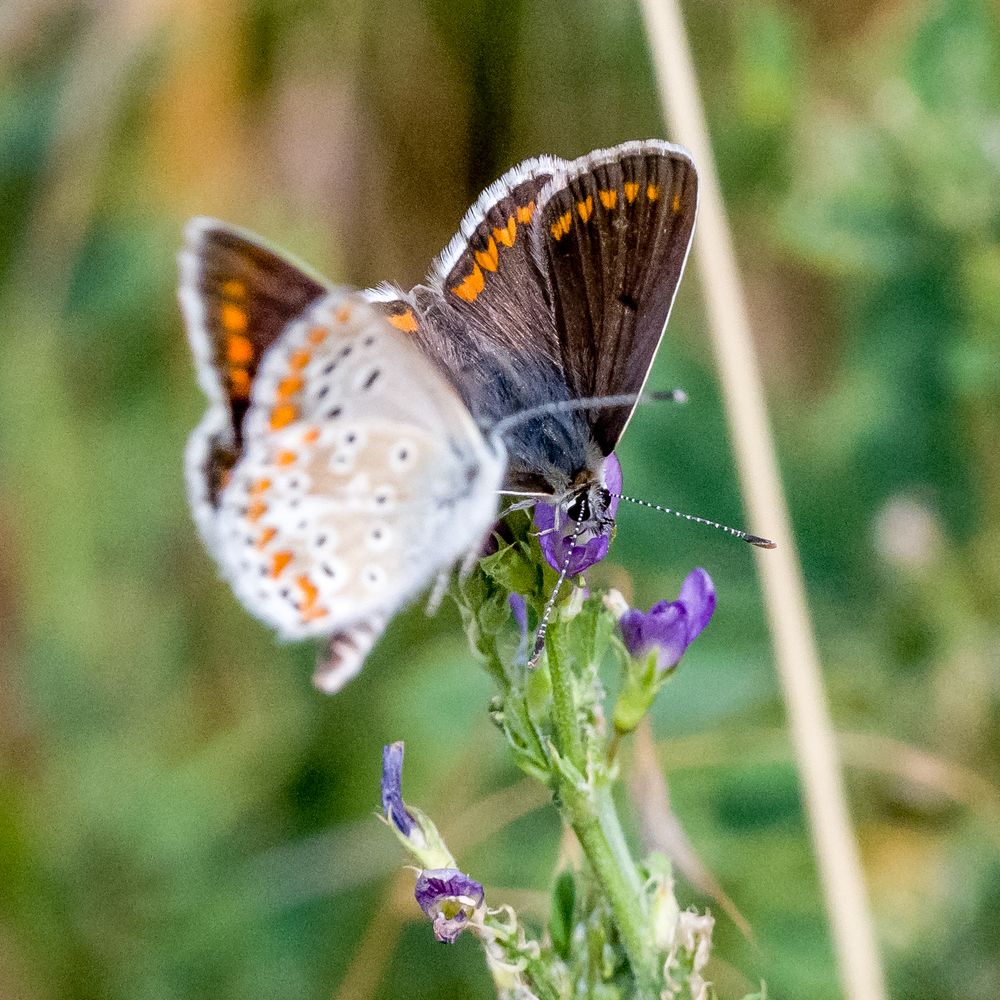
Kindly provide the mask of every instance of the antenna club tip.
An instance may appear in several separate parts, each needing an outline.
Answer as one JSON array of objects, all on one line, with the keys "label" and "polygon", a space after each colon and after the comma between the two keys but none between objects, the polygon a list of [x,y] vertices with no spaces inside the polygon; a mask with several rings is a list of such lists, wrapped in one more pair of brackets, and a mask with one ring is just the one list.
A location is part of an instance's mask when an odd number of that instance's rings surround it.
[{"label": "antenna club tip", "polygon": [[689,398],[686,392],[680,388],[666,391],[655,391],[649,394],[649,398],[654,401],[662,401],[673,402],[681,404],[687,403]]},{"label": "antenna club tip", "polygon": [[746,542],[757,547],[765,549],[776,549],[778,544],[768,539],[759,536],[747,534],[745,537]]}]

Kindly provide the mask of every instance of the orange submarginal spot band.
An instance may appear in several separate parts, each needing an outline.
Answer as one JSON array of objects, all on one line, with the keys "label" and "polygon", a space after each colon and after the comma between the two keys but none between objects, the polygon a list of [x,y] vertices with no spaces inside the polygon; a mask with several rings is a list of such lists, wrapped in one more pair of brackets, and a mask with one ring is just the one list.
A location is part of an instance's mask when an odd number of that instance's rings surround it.
[{"label": "orange submarginal spot band", "polygon": [[296,452],[286,450],[278,453],[275,459],[277,465],[282,466],[288,466],[294,464],[298,457]]},{"label": "orange submarginal spot band", "polygon": [[577,202],[576,208],[581,220],[585,223],[588,221],[593,211],[593,198],[589,194],[584,201]]},{"label": "orange submarginal spot band", "polygon": [[508,217],[506,225],[501,228],[495,227],[493,230],[493,238],[499,243],[509,248],[514,246],[516,238],[516,223],[513,215]]},{"label": "orange submarginal spot band", "polygon": [[625,182],[624,187],[624,191],[626,198],[630,203],[634,201],[637,196],[639,188],[639,184],[635,182]]},{"label": "orange submarginal spot band", "polygon": [[284,403],[277,406],[271,411],[270,420],[270,426],[272,430],[277,430],[285,427],[296,419],[298,415],[296,407],[288,403]]},{"label": "orange submarginal spot band", "polygon": [[419,329],[419,325],[411,308],[406,310],[402,313],[387,317],[390,324],[403,332],[410,333],[414,333]]},{"label": "orange submarginal spot band", "polygon": [[272,482],[270,478],[261,478],[250,485],[248,493],[252,496],[258,496],[270,489]]},{"label": "orange submarginal spot band", "polygon": [[307,335],[307,339],[309,343],[316,345],[323,343],[328,335],[328,331],[322,327],[318,326],[311,329]]},{"label": "orange submarginal spot band", "polygon": [[311,352],[304,350],[298,350],[293,352],[289,359],[289,365],[292,369],[297,371],[306,367],[309,363],[311,359]]},{"label": "orange submarginal spot band", "polygon": [[312,427],[303,434],[302,439],[303,443],[310,444],[315,443],[319,438],[321,433],[319,427]]},{"label": "orange submarginal spot band", "polygon": [[226,339],[226,351],[228,361],[235,365],[246,365],[253,359],[253,346],[251,341],[245,336],[238,334],[229,334]]},{"label": "orange submarginal spot band", "polygon": [[235,279],[229,279],[222,284],[221,289],[223,296],[232,299],[239,299],[244,297],[246,293],[246,287],[242,281]]},{"label": "orange submarginal spot band", "polygon": [[531,222],[535,209],[535,201],[533,200],[526,205],[517,208],[517,221],[523,224],[527,224]]},{"label": "orange submarginal spot band", "polygon": [[263,529],[254,546],[259,550],[264,549],[273,539],[277,533],[277,528],[270,526]]},{"label": "orange submarginal spot band", "polygon": [[472,273],[463,280],[460,285],[452,287],[452,292],[458,297],[468,302],[472,303],[482,291],[485,284],[484,274],[478,264],[474,264]]},{"label": "orange submarginal spot band", "polygon": [[674,214],[678,214],[680,210],[681,204],[681,200],[680,193],[676,192],[673,197],[672,203],[671,207]]},{"label": "orange submarginal spot band", "polygon": [[647,197],[649,201],[654,202],[658,199],[660,191],[659,186],[652,184],[648,184],[646,191]]},{"label": "orange submarginal spot band", "polygon": [[553,236],[557,241],[569,232],[572,218],[571,212],[567,211],[558,217],[555,223],[549,226]]},{"label": "orange submarginal spot band", "polygon": [[272,562],[270,574],[272,578],[277,578],[284,570],[293,559],[293,553],[286,550],[275,553],[272,558]]},{"label": "orange submarginal spot band", "polygon": [[220,320],[224,329],[230,332],[241,333],[245,331],[247,327],[247,313],[240,307],[230,303],[226,303],[222,305],[220,312]]},{"label": "orange submarginal spot band", "polygon": [[232,396],[238,399],[245,399],[249,397],[251,381],[249,373],[245,368],[234,367],[229,370],[229,380],[230,392]]},{"label": "orange submarginal spot band", "polygon": [[277,395],[279,399],[287,401],[301,391],[303,384],[302,378],[298,376],[289,376],[281,380],[277,388]]},{"label": "orange submarginal spot band", "polygon": [[476,251],[474,255],[476,262],[484,269],[493,272],[497,270],[499,255],[498,247],[494,239],[490,237],[484,250]]},{"label": "orange submarginal spot band", "polygon": [[613,189],[609,190],[599,190],[598,194],[601,202],[605,209],[612,210],[615,206],[617,202],[617,191]]},{"label": "orange submarginal spot band", "polygon": [[306,622],[327,616],[327,610],[317,605],[319,590],[308,576],[304,575],[297,578],[296,582],[303,595],[301,614],[302,621]]},{"label": "orange submarginal spot band", "polygon": [[248,507],[246,517],[252,523],[256,523],[263,515],[267,510],[267,505],[263,500],[258,498],[251,503]]},{"label": "orange submarginal spot band", "polygon": [[335,314],[335,320],[341,324],[345,324],[350,320],[351,310],[349,306],[342,306]]}]

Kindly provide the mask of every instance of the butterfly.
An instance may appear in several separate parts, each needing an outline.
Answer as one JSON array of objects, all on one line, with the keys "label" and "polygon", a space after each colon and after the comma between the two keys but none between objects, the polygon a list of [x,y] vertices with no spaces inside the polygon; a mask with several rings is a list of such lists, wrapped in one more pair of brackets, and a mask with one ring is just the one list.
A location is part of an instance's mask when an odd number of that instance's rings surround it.
[{"label": "butterfly", "polygon": [[330,691],[351,676],[393,612],[482,538],[496,514],[497,492],[554,505],[581,544],[607,530],[613,500],[605,470],[635,405],[578,408],[574,404],[607,397],[638,398],[646,382],[687,259],[697,208],[697,175],[689,153],[664,141],[634,141],[567,161],[549,155],[527,160],[507,172],[477,198],[423,284],[407,291],[386,283],[352,298],[249,233],[207,219],[192,222],[181,258],[181,302],[209,412],[190,440],[187,463],[189,492],[200,532],[245,606],[288,638],[330,635],[315,680]]},{"label": "butterfly", "polygon": [[505,459],[502,444],[486,438],[449,382],[406,335],[391,326],[382,312],[356,293],[327,286],[244,232],[203,218],[189,224],[181,257],[181,303],[201,385],[209,400],[208,412],[190,438],[185,456],[189,499],[203,541],[246,608],[286,639],[325,638],[314,677],[317,688],[332,693],[354,676],[391,616],[439,574],[464,557],[477,554],[495,520]]},{"label": "butterfly", "polygon": [[[407,291],[386,283],[366,293],[448,376],[479,423],[488,427],[539,404],[641,395],[666,324],[690,248],[697,207],[697,173],[691,157],[682,147],[650,139],[593,151],[571,162],[547,155],[520,163],[484,191],[462,219],[459,230],[434,263],[426,283]],[[504,439],[508,455],[504,493],[553,504],[582,546],[605,530],[612,519],[607,460],[621,439],[634,409],[633,405],[547,413],[510,428]]]}]

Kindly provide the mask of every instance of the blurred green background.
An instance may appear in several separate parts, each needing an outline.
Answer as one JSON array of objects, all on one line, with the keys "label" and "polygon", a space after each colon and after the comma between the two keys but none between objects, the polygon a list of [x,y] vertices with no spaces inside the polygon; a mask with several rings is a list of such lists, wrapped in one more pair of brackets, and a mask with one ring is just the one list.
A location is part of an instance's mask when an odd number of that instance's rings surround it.
[{"label": "blurred green background", "polygon": [[[374,819],[382,742],[407,740],[406,795],[436,818],[490,898],[541,916],[560,837],[554,813],[508,763],[486,713],[491,685],[467,653],[452,606],[429,622],[418,606],[395,622],[358,680],[334,700],[312,692],[308,646],[281,647],[237,605],[197,542],[183,495],[181,450],[202,409],[175,300],[176,256],[185,219],[202,212],[257,229],[345,284],[418,281],[479,189],[519,159],[545,151],[570,156],[630,138],[664,135],[640,15],[631,1],[451,0],[243,2],[10,0],[0,11],[0,990],[2,998],[474,998],[490,991],[474,941],[437,947],[398,875],[399,848]],[[994,999],[1000,992],[1000,40],[996,6],[980,0],[696,3],[685,7],[754,320],[880,938],[894,997]],[[754,926],[755,946],[720,916],[712,975],[726,997],[766,980],[774,998],[836,998],[835,971],[751,557],[726,537],[627,508],[611,558],[593,575],[647,604],[673,595],[690,566],[705,565],[719,587],[718,615],[661,698],[655,721],[676,809],[698,851]],[[684,283],[652,384],[688,389],[688,407],[643,409],[619,451],[631,493],[736,524],[743,522],[694,268]],[[681,902],[712,905],[682,882]]]}]

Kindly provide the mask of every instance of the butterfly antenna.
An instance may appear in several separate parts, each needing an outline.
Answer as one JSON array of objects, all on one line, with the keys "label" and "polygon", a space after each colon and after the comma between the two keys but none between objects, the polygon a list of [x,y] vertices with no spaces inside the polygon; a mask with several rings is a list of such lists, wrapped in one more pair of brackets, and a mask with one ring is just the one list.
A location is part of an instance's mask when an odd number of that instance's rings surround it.
[{"label": "butterfly antenna", "polygon": [[571,412],[633,406],[643,403],[660,402],[686,403],[688,398],[684,389],[678,389],[645,393],[620,394],[549,402],[530,407],[512,414],[500,420],[489,429],[490,435],[495,438],[501,438],[514,427],[542,416]]},{"label": "butterfly antenna", "polygon": [[777,547],[775,542],[711,520],[626,495],[612,492],[611,496],[631,503],[672,515],[679,518],[721,530],[752,545],[766,549],[773,549]]},{"label": "butterfly antenna", "polygon": [[528,664],[528,668],[533,668],[537,663],[544,648],[546,632],[560,589],[568,574],[568,568],[574,552],[574,547],[576,540],[582,532],[584,525],[582,516],[577,522],[573,533],[567,541],[567,553],[562,565],[559,576],[551,594],[545,606],[536,631],[532,657]]}]

